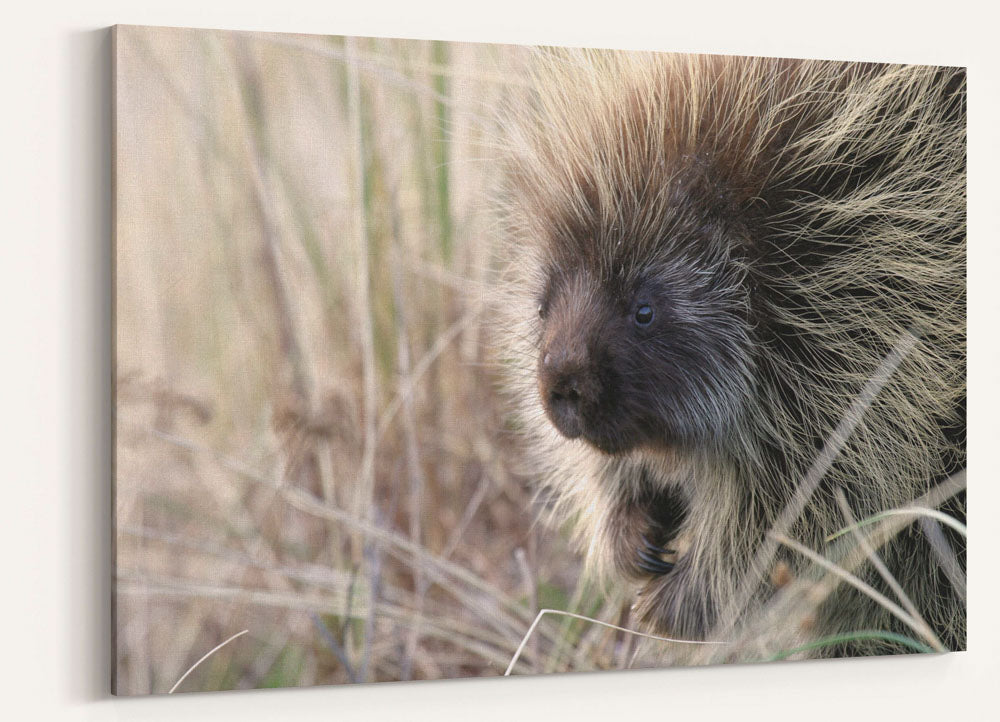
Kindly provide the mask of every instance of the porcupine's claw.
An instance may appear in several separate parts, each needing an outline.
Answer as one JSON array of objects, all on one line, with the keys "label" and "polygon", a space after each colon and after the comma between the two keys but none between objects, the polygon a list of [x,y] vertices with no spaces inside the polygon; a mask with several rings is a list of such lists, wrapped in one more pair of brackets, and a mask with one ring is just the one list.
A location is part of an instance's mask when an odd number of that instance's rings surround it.
[{"label": "porcupine's claw", "polygon": [[673,554],[673,550],[665,549],[652,543],[644,536],[641,537],[643,545],[637,551],[639,559],[638,567],[642,570],[655,576],[665,575],[674,569],[674,564],[661,559],[663,554]]}]

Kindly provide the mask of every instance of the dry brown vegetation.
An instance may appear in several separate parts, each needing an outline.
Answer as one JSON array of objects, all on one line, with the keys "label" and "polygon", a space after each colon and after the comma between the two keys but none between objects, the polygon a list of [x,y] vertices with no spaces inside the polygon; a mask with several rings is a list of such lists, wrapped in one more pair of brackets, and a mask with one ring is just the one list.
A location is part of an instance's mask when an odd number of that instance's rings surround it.
[{"label": "dry brown vegetation", "polygon": [[[116,433],[117,691],[130,694],[166,692],[201,655],[242,628],[250,630],[194,669],[179,691],[501,674],[540,604],[621,620],[620,605],[578,585],[579,560],[556,534],[534,525],[530,488],[515,469],[486,344],[488,310],[483,289],[491,273],[496,234],[482,208],[494,181],[492,110],[505,103],[517,49],[492,46],[137,28],[117,29]],[[614,631],[549,618],[524,654],[523,670],[592,669],[624,665],[628,648]]]}]

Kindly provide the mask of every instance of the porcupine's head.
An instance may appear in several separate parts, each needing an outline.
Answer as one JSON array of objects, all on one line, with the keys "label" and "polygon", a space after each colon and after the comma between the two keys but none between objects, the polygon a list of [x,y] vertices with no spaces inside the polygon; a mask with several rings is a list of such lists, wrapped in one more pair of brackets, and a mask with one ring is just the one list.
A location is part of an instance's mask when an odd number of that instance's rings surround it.
[{"label": "porcupine's head", "polygon": [[556,236],[550,240],[551,262],[543,266],[538,291],[538,339],[537,376],[539,397],[553,426],[566,438],[580,438],[601,451],[612,454],[650,445],[685,446],[717,441],[739,413],[745,396],[746,350],[740,343],[745,338],[742,290],[722,248],[724,229],[707,222],[685,228],[673,224],[659,232],[676,234],[678,250],[669,256],[643,257],[629,236],[638,232],[624,215],[620,227],[605,228],[598,223],[576,231],[579,235]]},{"label": "porcupine's head", "polygon": [[[565,438],[580,439],[607,455],[654,447],[681,449],[722,445],[738,421],[750,394],[751,349],[743,240],[748,230],[741,214],[741,188],[733,186],[732,172],[690,138],[679,114],[669,113],[668,86],[659,84],[657,65],[644,62],[619,76],[621,85],[609,94],[607,69],[596,67],[593,77],[573,66],[572,89],[550,79],[555,95],[565,91],[590,102],[572,113],[562,112],[563,127],[548,127],[525,142],[525,152],[511,175],[518,188],[524,274],[523,292],[537,307],[533,327],[525,332],[533,341],[538,396],[548,420]],[[570,104],[569,97],[542,97],[539,104]]]}]

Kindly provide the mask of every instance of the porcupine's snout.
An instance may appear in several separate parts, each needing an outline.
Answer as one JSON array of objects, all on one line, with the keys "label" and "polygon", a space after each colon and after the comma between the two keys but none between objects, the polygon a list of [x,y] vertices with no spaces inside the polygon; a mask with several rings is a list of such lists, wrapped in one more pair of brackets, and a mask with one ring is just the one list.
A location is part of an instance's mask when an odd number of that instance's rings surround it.
[{"label": "porcupine's snout", "polygon": [[597,390],[589,369],[589,362],[585,350],[556,341],[547,345],[540,358],[539,381],[541,393],[547,413],[554,426],[567,438],[578,438],[583,430],[583,416],[586,408],[593,405]]},{"label": "porcupine's snout", "polygon": [[562,286],[550,292],[539,310],[542,325],[537,362],[537,380],[540,399],[546,415],[557,431],[567,439],[580,439],[607,454],[619,453],[633,445],[638,437],[631,417],[623,413],[620,401],[623,389],[618,359],[613,351],[617,339],[612,304],[600,289],[594,287],[586,277],[579,276],[563,282]]}]

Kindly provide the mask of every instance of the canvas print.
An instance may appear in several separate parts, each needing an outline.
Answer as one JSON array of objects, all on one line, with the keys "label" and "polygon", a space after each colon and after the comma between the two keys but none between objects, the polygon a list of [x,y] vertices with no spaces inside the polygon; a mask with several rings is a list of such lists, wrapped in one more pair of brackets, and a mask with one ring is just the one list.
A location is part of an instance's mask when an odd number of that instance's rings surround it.
[{"label": "canvas print", "polygon": [[965,649],[966,85],[962,68],[121,26],[114,29],[115,373],[114,692],[131,695],[943,652]]}]

